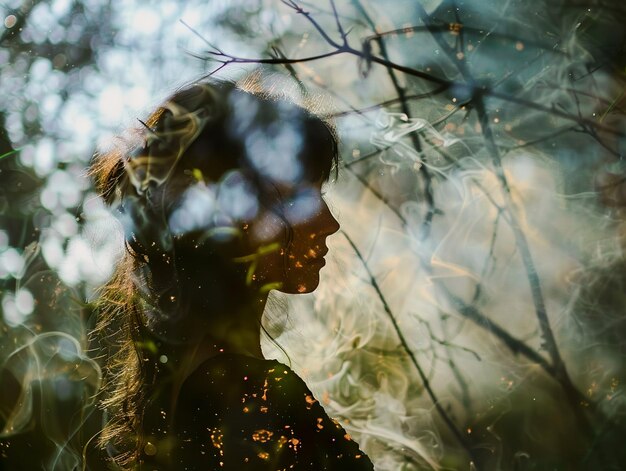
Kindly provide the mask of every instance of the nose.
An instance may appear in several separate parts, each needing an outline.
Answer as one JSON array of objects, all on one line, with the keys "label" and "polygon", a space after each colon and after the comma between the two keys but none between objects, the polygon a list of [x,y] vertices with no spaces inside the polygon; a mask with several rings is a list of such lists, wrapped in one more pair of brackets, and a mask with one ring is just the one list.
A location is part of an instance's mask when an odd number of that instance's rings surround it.
[{"label": "nose", "polygon": [[329,236],[335,233],[340,229],[340,225],[336,218],[334,217],[327,204],[323,199],[322,208],[322,215],[324,223],[324,228],[319,232],[325,236]]}]

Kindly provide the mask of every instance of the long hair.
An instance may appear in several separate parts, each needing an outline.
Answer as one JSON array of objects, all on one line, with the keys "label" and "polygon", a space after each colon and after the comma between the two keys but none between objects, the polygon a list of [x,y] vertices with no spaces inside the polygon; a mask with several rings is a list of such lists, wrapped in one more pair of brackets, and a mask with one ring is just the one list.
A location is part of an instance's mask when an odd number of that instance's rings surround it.
[{"label": "long hair", "polygon": [[[142,441],[142,416],[150,386],[155,380],[148,358],[155,350],[150,333],[159,332],[160,322],[168,325],[169,342],[178,315],[184,311],[183,303],[195,295],[187,285],[196,287],[197,283],[185,283],[180,272],[181,265],[186,264],[185,280],[194,278],[188,247],[197,247],[200,234],[197,227],[186,227],[184,233],[173,228],[172,212],[187,190],[199,180],[217,181],[232,169],[243,169],[256,186],[259,199],[263,200],[267,181],[271,181],[279,162],[254,160],[254,146],[244,147],[257,127],[266,127],[275,134],[276,116],[267,121],[269,113],[280,117],[279,109],[286,109],[302,121],[302,148],[297,155],[306,170],[314,173],[317,178],[328,179],[333,169],[337,170],[338,150],[336,133],[332,122],[315,113],[316,101],[302,95],[300,101],[285,92],[285,84],[257,76],[250,77],[238,85],[216,81],[195,83],[176,92],[111,151],[95,155],[89,171],[99,195],[116,211],[125,231],[126,250],[109,282],[102,288],[97,305],[99,319],[91,337],[103,344],[105,380],[103,405],[106,421],[98,442],[121,468],[129,468],[137,461]],[[211,258],[204,261],[219,271],[222,266],[219,249],[209,240]],[[203,173],[197,169],[202,167],[207,160],[212,160],[210,168]],[[213,221],[209,231],[219,229],[219,223]],[[202,227],[205,236],[208,227]]]}]

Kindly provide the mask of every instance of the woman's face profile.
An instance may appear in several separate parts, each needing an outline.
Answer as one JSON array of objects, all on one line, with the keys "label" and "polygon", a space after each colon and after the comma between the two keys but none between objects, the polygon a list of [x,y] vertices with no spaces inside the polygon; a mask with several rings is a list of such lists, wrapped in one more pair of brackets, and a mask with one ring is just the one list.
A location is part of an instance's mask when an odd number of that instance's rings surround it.
[{"label": "woman's face profile", "polygon": [[322,195],[322,181],[276,186],[279,202],[282,207],[283,218],[270,211],[263,212],[249,224],[248,229],[253,246],[257,248],[268,247],[273,244],[274,249],[260,258],[254,277],[257,286],[272,285],[282,292],[292,294],[309,293],[315,290],[319,283],[319,272],[325,264],[324,256],[329,252],[325,239],[339,230],[339,224],[332,214]]},{"label": "woman's face profile", "polygon": [[[328,127],[303,109],[289,102],[265,100],[243,92],[234,91],[228,96],[225,111],[211,122],[196,136],[188,136],[189,130],[200,130],[196,114],[182,110],[199,108],[191,105],[172,104],[162,118],[161,132],[164,137],[155,141],[147,162],[151,169],[163,170],[168,185],[154,198],[166,201],[168,230],[180,242],[176,250],[177,262],[186,283],[200,288],[213,279],[213,286],[241,283],[245,274],[245,286],[241,284],[243,298],[274,289],[293,294],[313,292],[319,284],[319,272],[325,264],[324,257],[328,251],[326,238],[339,230],[339,226],[322,197],[322,185],[327,179],[336,160],[336,141]],[[180,162],[174,161],[174,173],[166,164],[172,163],[171,155],[180,156]],[[186,138],[194,142],[181,153]],[[206,243],[207,251],[202,253]]]}]

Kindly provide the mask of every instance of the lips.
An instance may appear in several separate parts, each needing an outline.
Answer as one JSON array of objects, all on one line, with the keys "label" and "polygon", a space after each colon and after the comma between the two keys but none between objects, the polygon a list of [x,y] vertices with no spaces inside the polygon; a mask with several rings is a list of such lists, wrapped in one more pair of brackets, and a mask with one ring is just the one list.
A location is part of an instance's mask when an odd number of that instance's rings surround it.
[{"label": "lips", "polygon": [[318,260],[324,265],[326,264],[325,257],[329,251],[328,248],[324,247],[324,249],[320,252],[318,256]]},{"label": "lips", "polygon": [[307,254],[303,257],[306,259],[311,260],[320,259],[324,257],[328,252],[328,248],[324,247],[319,249],[320,250],[309,249]]},{"label": "lips", "polygon": [[306,262],[309,264],[318,264],[325,265],[326,263],[325,259],[324,258],[328,252],[328,248],[324,248],[322,251],[316,252],[310,252],[308,256],[305,256]]}]

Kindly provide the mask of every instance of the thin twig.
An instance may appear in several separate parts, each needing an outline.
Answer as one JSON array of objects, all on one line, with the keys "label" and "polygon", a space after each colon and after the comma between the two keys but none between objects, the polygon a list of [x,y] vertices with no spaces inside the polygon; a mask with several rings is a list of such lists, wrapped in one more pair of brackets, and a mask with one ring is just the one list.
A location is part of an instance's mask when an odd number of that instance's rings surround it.
[{"label": "thin twig", "polygon": [[349,167],[343,167],[358,179],[361,184],[365,187],[377,198],[382,202],[406,225],[406,220],[397,208],[394,208],[386,198],[379,192],[372,187],[367,180],[355,171]]},{"label": "thin twig", "polygon": [[[300,7],[292,0],[281,0],[287,5],[298,13],[303,15],[309,22],[322,36],[329,45],[335,48],[337,53],[347,53],[394,70],[435,83],[452,87],[465,87],[469,91],[470,95],[487,96],[500,99],[559,116],[579,124],[587,124],[611,134],[622,136],[626,135],[623,131],[603,125],[593,120],[583,118],[560,111],[554,108],[510,95],[498,92],[483,84],[478,84],[474,81],[457,82],[441,78],[391,61],[387,59],[363,52],[346,45],[341,45],[328,36],[319,23],[307,12]],[[430,17],[418,1],[415,5],[422,20],[430,28],[440,47],[450,54],[455,53],[446,42],[441,40],[430,21]],[[462,69],[464,74],[470,76],[465,59],[458,60],[455,58],[455,64]]]},{"label": "thin twig", "polygon": [[[527,345],[521,340],[516,338],[510,334],[503,328],[484,314],[476,306],[465,303],[462,299],[455,296],[449,291],[445,285],[437,280],[436,282],[438,287],[442,292],[451,302],[454,309],[462,316],[470,320],[478,326],[488,331],[501,341],[513,353],[522,355],[545,370],[551,376],[555,376],[555,371],[551,364],[538,353]],[[396,215],[403,225],[406,225],[407,221],[399,211],[391,206],[384,196],[374,190],[368,182],[355,172],[350,169],[348,169],[370,192],[380,200]],[[424,257],[420,257],[420,262],[423,268],[428,274],[432,274],[432,266],[429,260]]]},{"label": "thin twig", "polygon": [[[483,30],[458,23],[454,24],[446,22],[440,22],[440,24],[432,24],[429,26],[408,26],[397,29],[382,32],[366,37],[363,41],[371,42],[387,36],[395,36],[401,34],[421,32],[427,31],[430,32],[450,33],[454,32],[456,28],[460,27],[463,31],[474,34],[483,34]],[[559,50],[555,50],[553,45],[544,44],[528,39],[524,39],[505,33],[492,32],[491,36],[502,39],[508,39],[512,41],[520,41],[526,46],[534,47],[538,49],[569,57],[566,52]]]},{"label": "thin twig", "polygon": [[[432,177],[427,167],[424,164],[420,169],[421,176],[423,175],[425,184],[424,193],[426,203],[429,209],[423,220],[420,232],[420,236],[422,240],[427,239],[430,234],[433,218],[438,212],[435,204],[432,186]],[[399,82],[394,69],[391,67],[387,67],[388,73],[399,99],[402,111],[408,118],[412,118],[407,102],[406,92]],[[376,29],[375,24],[359,0],[353,0],[353,3],[360,12],[374,32]],[[413,146],[418,155],[422,152],[422,147],[417,133],[411,133],[410,138]],[[389,62],[389,57],[382,37],[377,39],[382,57]],[[443,83],[439,88],[443,91],[448,87]]]},{"label": "thin twig", "polygon": [[235,56],[219,50],[212,50],[205,52],[214,60],[223,64],[241,63],[254,64],[279,65],[303,63],[320,60],[343,54],[350,54],[377,64],[436,84],[443,85],[447,88],[454,87],[464,87],[474,97],[478,95],[496,98],[557,116],[581,125],[588,125],[612,135],[620,137],[626,136],[626,132],[604,125],[597,121],[586,118],[582,118],[559,110],[552,106],[547,106],[528,100],[496,91],[484,85],[468,85],[464,83],[444,79],[373,55],[367,55],[362,52],[351,47],[340,46],[331,39],[329,44],[334,45],[335,50],[326,53],[298,58],[248,58]]},{"label": "thin twig", "polygon": [[427,376],[417,360],[401,330],[395,317],[382,291],[369,267],[365,262],[359,250],[353,241],[346,232],[342,230],[341,232],[352,248],[368,275],[370,282],[382,304],[384,310],[387,315],[402,346],[419,375],[425,390],[433,403],[439,415],[473,461],[476,462],[472,451],[467,443],[465,438],[444,409],[431,386]]},{"label": "thin twig", "polygon": [[435,96],[449,89],[449,85],[441,85],[430,91],[419,94],[407,95],[402,98],[396,98],[384,101],[364,108],[347,110],[334,113],[331,116],[335,118],[342,117],[354,113],[361,114],[373,111],[392,105],[400,103],[403,101],[410,101],[428,98]]},{"label": "thin twig", "polygon": [[[507,179],[502,166],[502,161],[492,131],[488,113],[485,106],[483,94],[478,93],[473,96],[472,102],[477,113],[482,133],[485,139],[486,148],[491,157],[501,188],[504,199],[510,226],[512,230],[526,271],[533,302],[543,340],[543,345],[549,354],[554,375],[565,391],[571,403],[573,409],[584,429],[588,425],[580,409],[580,401],[581,395],[571,381],[564,362],[560,354],[549,320],[542,291],[540,279],[534,263],[526,236],[515,213],[514,205]],[[475,83],[474,79],[463,57],[455,63],[463,78],[469,83]],[[455,57],[445,41],[434,31],[432,31],[433,38],[448,55],[452,61]],[[419,2],[416,7],[422,20],[427,26],[431,24],[431,18]],[[497,96],[492,91],[492,96]]]}]

